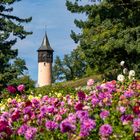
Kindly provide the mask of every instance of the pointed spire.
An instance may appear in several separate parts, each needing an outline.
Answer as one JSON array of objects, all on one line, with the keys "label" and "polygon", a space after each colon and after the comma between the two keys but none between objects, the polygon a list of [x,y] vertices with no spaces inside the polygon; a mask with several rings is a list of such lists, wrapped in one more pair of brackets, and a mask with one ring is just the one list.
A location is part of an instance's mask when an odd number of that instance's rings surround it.
[{"label": "pointed spire", "polygon": [[50,45],[47,35],[46,31],[45,34],[45,35],[42,42],[41,47],[37,50],[39,51],[43,50],[44,52],[45,50],[48,51],[46,50],[52,51],[53,51],[53,50]]}]

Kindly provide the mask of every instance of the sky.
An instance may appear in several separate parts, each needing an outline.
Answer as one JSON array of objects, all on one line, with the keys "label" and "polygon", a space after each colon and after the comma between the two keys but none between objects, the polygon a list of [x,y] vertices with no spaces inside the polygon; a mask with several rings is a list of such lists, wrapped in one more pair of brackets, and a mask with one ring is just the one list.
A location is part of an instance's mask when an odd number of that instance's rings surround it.
[{"label": "sky", "polygon": [[19,57],[23,58],[26,62],[26,63],[28,70],[27,74],[29,74],[33,80],[37,81],[38,71],[37,50],[40,46],[41,44],[46,30],[51,47],[54,49],[54,60],[56,56],[58,56],[62,59],[65,54],[69,54],[75,47],[76,49],[76,45],[74,42],[70,37],[71,30],[73,30],[77,32],[81,31],[75,26],[74,21],[75,18],[82,19],[84,15],[78,15],[70,13],[67,9],[65,5],[65,0],[23,0],[14,4],[14,12],[13,10],[14,15],[24,18],[32,16],[31,17],[33,18],[31,22],[25,25],[25,29],[29,31],[32,31],[34,33],[31,35],[26,37],[26,39],[22,40],[19,39],[14,47],[19,49]]}]

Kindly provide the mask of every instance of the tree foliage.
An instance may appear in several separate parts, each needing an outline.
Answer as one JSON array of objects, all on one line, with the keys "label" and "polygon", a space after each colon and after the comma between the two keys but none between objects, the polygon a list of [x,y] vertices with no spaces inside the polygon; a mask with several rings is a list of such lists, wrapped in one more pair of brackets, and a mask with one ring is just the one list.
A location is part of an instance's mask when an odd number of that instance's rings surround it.
[{"label": "tree foliage", "polygon": [[[87,4],[80,4],[80,0],[76,0],[73,3],[71,0],[67,0],[66,3],[67,9],[73,13],[85,14],[87,17],[86,21],[76,19],[74,23],[75,23],[77,27],[81,29],[81,33],[77,34],[72,30],[71,36],[75,42],[80,44],[79,46],[85,55],[85,59],[88,64],[92,69],[96,69],[96,71],[103,73],[117,73],[118,69],[118,63],[122,60],[126,61],[128,69],[132,68],[136,70],[136,71],[140,71],[140,15],[140,1],[136,0],[103,0],[99,3],[91,2],[89,3],[87,0]],[[139,76],[140,78],[140,73]]]},{"label": "tree foliage", "polygon": [[25,89],[26,91],[30,89],[33,89],[35,86],[35,81],[31,79],[29,75],[24,74],[24,75],[21,76],[11,80],[9,83],[11,85],[17,86],[21,84],[25,85]]},{"label": "tree foliage", "polygon": [[70,53],[72,54],[68,54],[64,56],[63,60],[62,60],[57,56],[54,63],[53,70],[53,75],[54,77],[53,76],[54,81],[57,80],[72,80],[76,78],[82,77],[85,74],[86,64],[82,57],[82,53],[81,55],[79,54],[77,49],[74,50]]},{"label": "tree foliage", "polygon": [[13,11],[12,3],[13,5],[16,1],[17,2],[21,0],[1,0],[0,3],[0,83],[1,87],[2,87],[8,83],[11,79],[16,78],[19,74],[23,74],[23,71],[26,69],[24,60],[18,59],[18,57],[17,59],[18,51],[17,49],[13,49],[13,44],[14,46],[17,41],[17,38],[24,39],[27,35],[31,34],[31,32],[27,32],[22,24],[23,23],[27,23],[31,21],[31,17],[29,18],[24,18],[24,19],[13,15],[12,11]]}]

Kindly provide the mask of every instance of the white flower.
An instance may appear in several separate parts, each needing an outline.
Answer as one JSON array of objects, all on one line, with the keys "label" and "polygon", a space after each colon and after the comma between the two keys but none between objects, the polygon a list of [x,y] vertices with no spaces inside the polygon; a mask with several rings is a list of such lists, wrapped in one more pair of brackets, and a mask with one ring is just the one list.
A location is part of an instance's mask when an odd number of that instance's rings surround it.
[{"label": "white flower", "polygon": [[117,79],[118,81],[123,82],[125,78],[124,75],[120,74],[117,76]]},{"label": "white flower", "polygon": [[126,74],[128,72],[127,68],[124,68],[123,70],[123,74]]},{"label": "white flower", "polygon": [[120,64],[122,66],[124,66],[125,61],[121,61]]},{"label": "white flower", "polygon": [[135,71],[134,70],[130,70],[129,72],[129,76],[132,77],[136,76],[135,75]]}]

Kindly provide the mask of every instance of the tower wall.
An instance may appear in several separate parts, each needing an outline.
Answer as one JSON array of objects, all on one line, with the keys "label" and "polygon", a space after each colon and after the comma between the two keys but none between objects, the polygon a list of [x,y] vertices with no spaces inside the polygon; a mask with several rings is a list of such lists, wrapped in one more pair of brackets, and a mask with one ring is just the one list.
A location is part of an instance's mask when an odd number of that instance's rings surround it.
[{"label": "tower wall", "polygon": [[39,87],[47,85],[50,85],[52,82],[52,63],[43,62],[39,62],[38,65],[38,85]]}]

